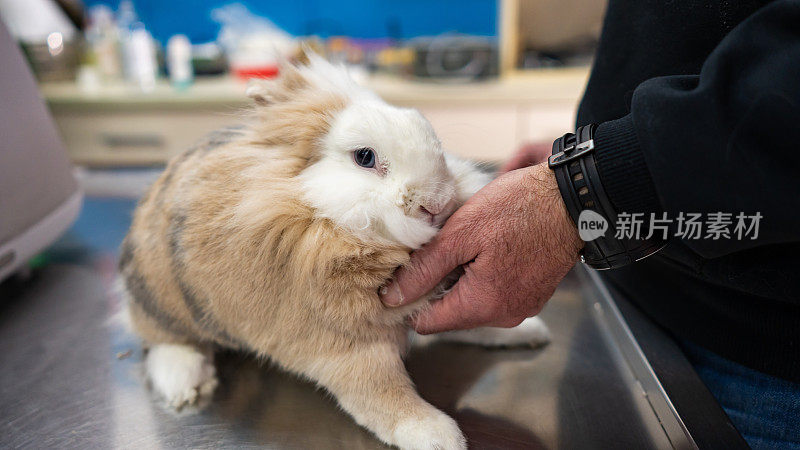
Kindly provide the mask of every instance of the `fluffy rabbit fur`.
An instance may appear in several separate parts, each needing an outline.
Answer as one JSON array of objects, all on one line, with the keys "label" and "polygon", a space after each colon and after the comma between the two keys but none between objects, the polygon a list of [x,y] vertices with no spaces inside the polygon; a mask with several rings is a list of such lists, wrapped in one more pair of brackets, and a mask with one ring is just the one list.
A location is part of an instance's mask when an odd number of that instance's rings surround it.
[{"label": "fluffy rabbit fur", "polygon": [[[123,246],[120,267],[132,325],[149,349],[144,365],[153,389],[174,408],[200,403],[211,396],[217,384],[212,351],[219,346],[244,350],[269,359],[284,369],[312,380],[329,391],[352,417],[386,443],[409,449],[460,449],[467,445],[455,422],[418,396],[401,360],[409,342],[404,319],[427,302],[391,309],[383,307],[376,294],[397,267],[409,261],[409,253],[432,238],[446,217],[489,180],[470,163],[445,155],[430,124],[415,110],[392,107],[351,81],[345,72],[314,56],[308,66],[285,66],[279,79],[255,83],[248,90],[256,105],[249,126],[219,132],[174,159],[139,204]],[[516,329],[446,333],[446,338],[488,345],[537,344],[547,340],[547,330],[538,319],[528,320]],[[370,170],[355,164],[354,150],[373,148],[378,162]]]}]

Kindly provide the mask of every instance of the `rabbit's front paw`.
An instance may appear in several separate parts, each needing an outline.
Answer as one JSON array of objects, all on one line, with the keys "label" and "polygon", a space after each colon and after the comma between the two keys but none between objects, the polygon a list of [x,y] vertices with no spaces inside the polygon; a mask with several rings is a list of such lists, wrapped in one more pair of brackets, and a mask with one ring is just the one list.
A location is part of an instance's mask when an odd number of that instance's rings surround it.
[{"label": "rabbit's front paw", "polygon": [[410,418],[402,420],[397,426],[393,434],[394,444],[404,450],[458,450],[467,449],[466,440],[454,420],[440,411],[434,409],[429,415],[417,418]]},{"label": "rabbit's front paw", "polygon": [[[508,345],[529,345],[535,348],[546,344],[550,342],[551,338],[550,332],[544,321],[538,317],[532,317],[526,319],[516,327],[508,330],[510,333]],[[517,342],[513,342],[516,338]]]},{"label": "rabbit's front paw", "polygon": [[150,349],[145,362],[147,375],[156,394],[164,400],[169,407],[179,411],[187,406],[194,406],[201,407],[208,403],[218,383],[215,368],[212,360],[194,347],[183,345],[162,344],[154,346]]},{"label": "rabbit's front paw", "polygon": [[550,340],[550,331],[544,323],[538,316],[526,319],[516,327],[508,328],[483,327],[467,330],[461,330],[441,333],[436,335],[422,336],[415,336],[413,341],[423,345],[437,341],[464,343],[489,347],[529,347],[536,348],[547,344]]},{"label": "rabbit's front paw", "polygon": [[482,345],[489,347],[528,347],[535,348],[540,347],[550,342],[550,332],[544,321],[538,317],[532,317],[526,319],[514,328],[480,328],[475,331],[481,336],[478,342]]}]

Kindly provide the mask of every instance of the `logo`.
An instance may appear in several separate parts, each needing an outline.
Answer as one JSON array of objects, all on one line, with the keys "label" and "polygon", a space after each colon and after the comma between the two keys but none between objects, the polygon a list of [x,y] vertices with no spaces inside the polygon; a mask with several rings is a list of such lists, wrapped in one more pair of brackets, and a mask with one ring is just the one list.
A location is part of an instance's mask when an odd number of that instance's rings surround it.
[{"label": "logo", "polygon": [[578,225],[579,235],[582,240],[586,242],[594,240],[605,235],[608,228],[608,221],[602,216],[596,212],[588,209],[581,212],[578,218]]}]

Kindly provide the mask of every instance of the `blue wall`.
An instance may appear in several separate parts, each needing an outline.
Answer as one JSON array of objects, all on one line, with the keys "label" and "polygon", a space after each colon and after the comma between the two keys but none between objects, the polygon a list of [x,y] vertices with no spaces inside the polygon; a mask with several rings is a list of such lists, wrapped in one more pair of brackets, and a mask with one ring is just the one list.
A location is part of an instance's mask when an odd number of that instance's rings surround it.
[{"label": "blue wall", "polygon": [[[253,13],[266,17],[293,35],[343,35],[360,38],[398,37],[407,38],[440,34],[451,31],[484,36],[496,36],[497,0],[354,0],[326,1],[322,0],[270,1],[244,0],[243,4]],[[164,43],[171,35],[179,33],[186,34],[192,42],[204,42],[216,39],[220,26],[210,18],[210,10],[235,1],[229,0],[133,0],[140,19],[157,39]],[[105,4],[116,10],[119,0],[86,0],[87,6]]]}]

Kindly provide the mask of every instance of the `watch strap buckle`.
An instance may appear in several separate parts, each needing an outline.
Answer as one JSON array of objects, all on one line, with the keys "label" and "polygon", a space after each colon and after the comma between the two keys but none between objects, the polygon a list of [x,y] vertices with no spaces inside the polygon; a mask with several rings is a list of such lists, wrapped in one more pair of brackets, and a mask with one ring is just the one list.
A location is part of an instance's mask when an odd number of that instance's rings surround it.
[{"label": "watch strap buckle", "polygon": [[561,165],[578,158],[594,150],[594,142],[592,138],[588,140],[580,143],[568,145],[563,151],[549,156],[548,161],[548,167],[552,169],[553,168]]}]

